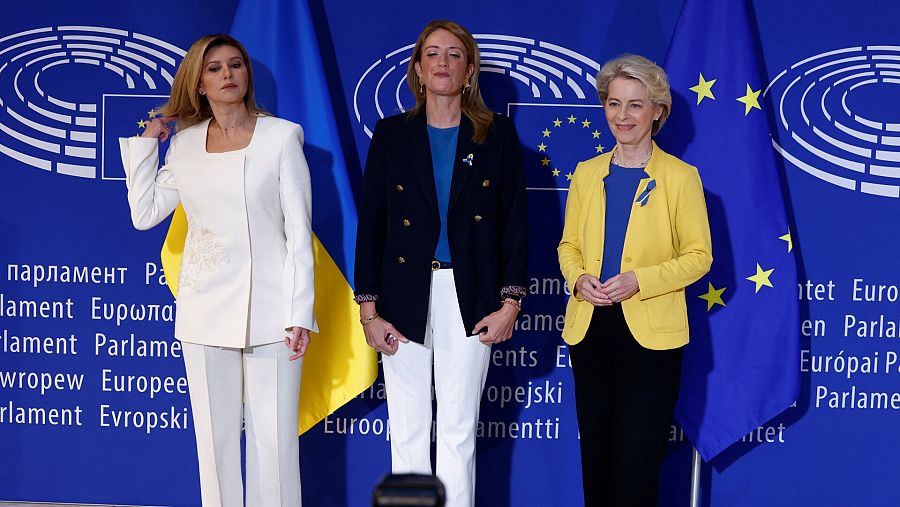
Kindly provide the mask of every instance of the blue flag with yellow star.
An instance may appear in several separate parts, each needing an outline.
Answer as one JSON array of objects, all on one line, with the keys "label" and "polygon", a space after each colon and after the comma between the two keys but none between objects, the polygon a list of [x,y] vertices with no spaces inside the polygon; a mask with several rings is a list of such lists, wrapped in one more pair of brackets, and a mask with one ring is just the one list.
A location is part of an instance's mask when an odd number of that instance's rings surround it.
[{"label": "blue flag with yellow star", "polygon": [[714,261],[710,273],[688,289],[691,341],[685,350],[680,396],[675,415],[685,433],[706,461],[789,407],[798,396],[800,345],[796,266],[784,197],[770,137],[768,117],[760,98],[765,86],[755,31],[744,0],[713,2],[686,0],[664,63],[673,93],[673,113],[660,136],[660,146],[699,168],[705,190],[713,242]]}]

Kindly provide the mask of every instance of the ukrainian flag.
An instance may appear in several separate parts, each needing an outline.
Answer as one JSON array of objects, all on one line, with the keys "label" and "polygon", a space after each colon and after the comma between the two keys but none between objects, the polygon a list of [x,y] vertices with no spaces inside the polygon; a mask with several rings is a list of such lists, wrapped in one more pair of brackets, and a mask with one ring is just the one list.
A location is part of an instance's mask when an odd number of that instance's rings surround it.
[{"label": "ukrainian flag", "polygon": [[[320,333],[314,334],[304,359],[300,398],[299,433],[306,431],[371,385],[377,376],[376,353],[367,346],[362,329],[358,322],[358,309],[353,299],[352,282],[357,216],[348,170],[339,138],[309,6],[295,0],[253,1],[245,0],[238,6],[231,34],[245,45],[253,61],[256,95],[260,105],[279,117],[302,124],[305,136],[304,151],[309,164],[312,182],[315,271],[315,311]],[[187,225],[183,210],[179,207],[172,220],[162,252],[162,262],[170,287],[175,294]]]}]

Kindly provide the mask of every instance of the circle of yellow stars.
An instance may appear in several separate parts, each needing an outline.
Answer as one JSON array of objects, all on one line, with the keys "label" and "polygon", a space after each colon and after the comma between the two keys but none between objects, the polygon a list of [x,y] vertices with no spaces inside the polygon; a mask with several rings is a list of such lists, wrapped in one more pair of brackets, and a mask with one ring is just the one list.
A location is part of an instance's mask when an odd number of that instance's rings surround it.
[{"label": "circle of yellow stars", "polygon": [[[540,161],[542,167],[552,168],[550,171],[551,175],[558,179],[562,173],[558,167],[554,166],[548,155],[549,142],[556,129],[566,128],[568,125],[581,126],[581,129],[591,129],[592,121],[588,118],[580,120],[573,114],[568,117],[562,119],[558,117],[552,121],[552,131],[550,127],[546,128],[541,131],[541,142],[536,147],[539,153],[545,154]],[[598,141],[594,147],[595,151],[594,155],[599,154],[604,152],[606,148]],[[592,135],[591,139],[600,139],[601,132],[596,127],[592,130],[587,131]],[[574,175],[573,171],[569,171],[565,175],[567,181],[571,181]]]}]

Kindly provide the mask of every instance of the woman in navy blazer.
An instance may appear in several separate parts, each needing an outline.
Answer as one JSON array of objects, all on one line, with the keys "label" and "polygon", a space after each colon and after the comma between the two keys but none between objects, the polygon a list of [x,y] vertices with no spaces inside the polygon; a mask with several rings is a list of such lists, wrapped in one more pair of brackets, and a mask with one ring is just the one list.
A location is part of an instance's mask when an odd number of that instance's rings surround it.
[{"label": "woman in navy blazer", "polygon": [[487,372],[490,345],[509,339],[526,289],[526,208],[520,142],[510,119],[490,112],[483,103],[478,86],[479,53],[472,34],[454,22],[440,20],[429,23],[418,38],[409,64],[407,81],[416,99],[415,109],[377,122],[367,157],[359,219],[355,269],[356,297],[368,344],[382,353],[391,429],[392,468],[395,473],[419,472],[431,473],[432,370],[437,401],[437,475],[445,483],[449,505],[472,505],[474,501],[474,450],[480,400]]}]

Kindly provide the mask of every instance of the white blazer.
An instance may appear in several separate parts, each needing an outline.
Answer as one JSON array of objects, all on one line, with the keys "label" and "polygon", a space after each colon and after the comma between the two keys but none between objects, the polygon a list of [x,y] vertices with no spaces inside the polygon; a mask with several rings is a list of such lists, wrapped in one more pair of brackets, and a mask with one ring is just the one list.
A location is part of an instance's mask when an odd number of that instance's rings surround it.
[{"label": "white blazer", "polygon": [[317,332],[313,311],[313,259],[311,235],[311,195],[309,170],[302,150],[303,132],[299,125],[273,117],[259,117],[249,146],[242,150],[224,153],[208,153],[205,148],[209,120],[179,132],[171,139],[164,166],[159,168],[157,139],[137,138],[119,138],[132,220],[137,229],[146,230],[160,223],[181,203],[185,210],[189,224],[179,279],[175,328],[176,339],[192,343],[235,348],[272,343],[283,340],[285,329],[296,325]]}]

